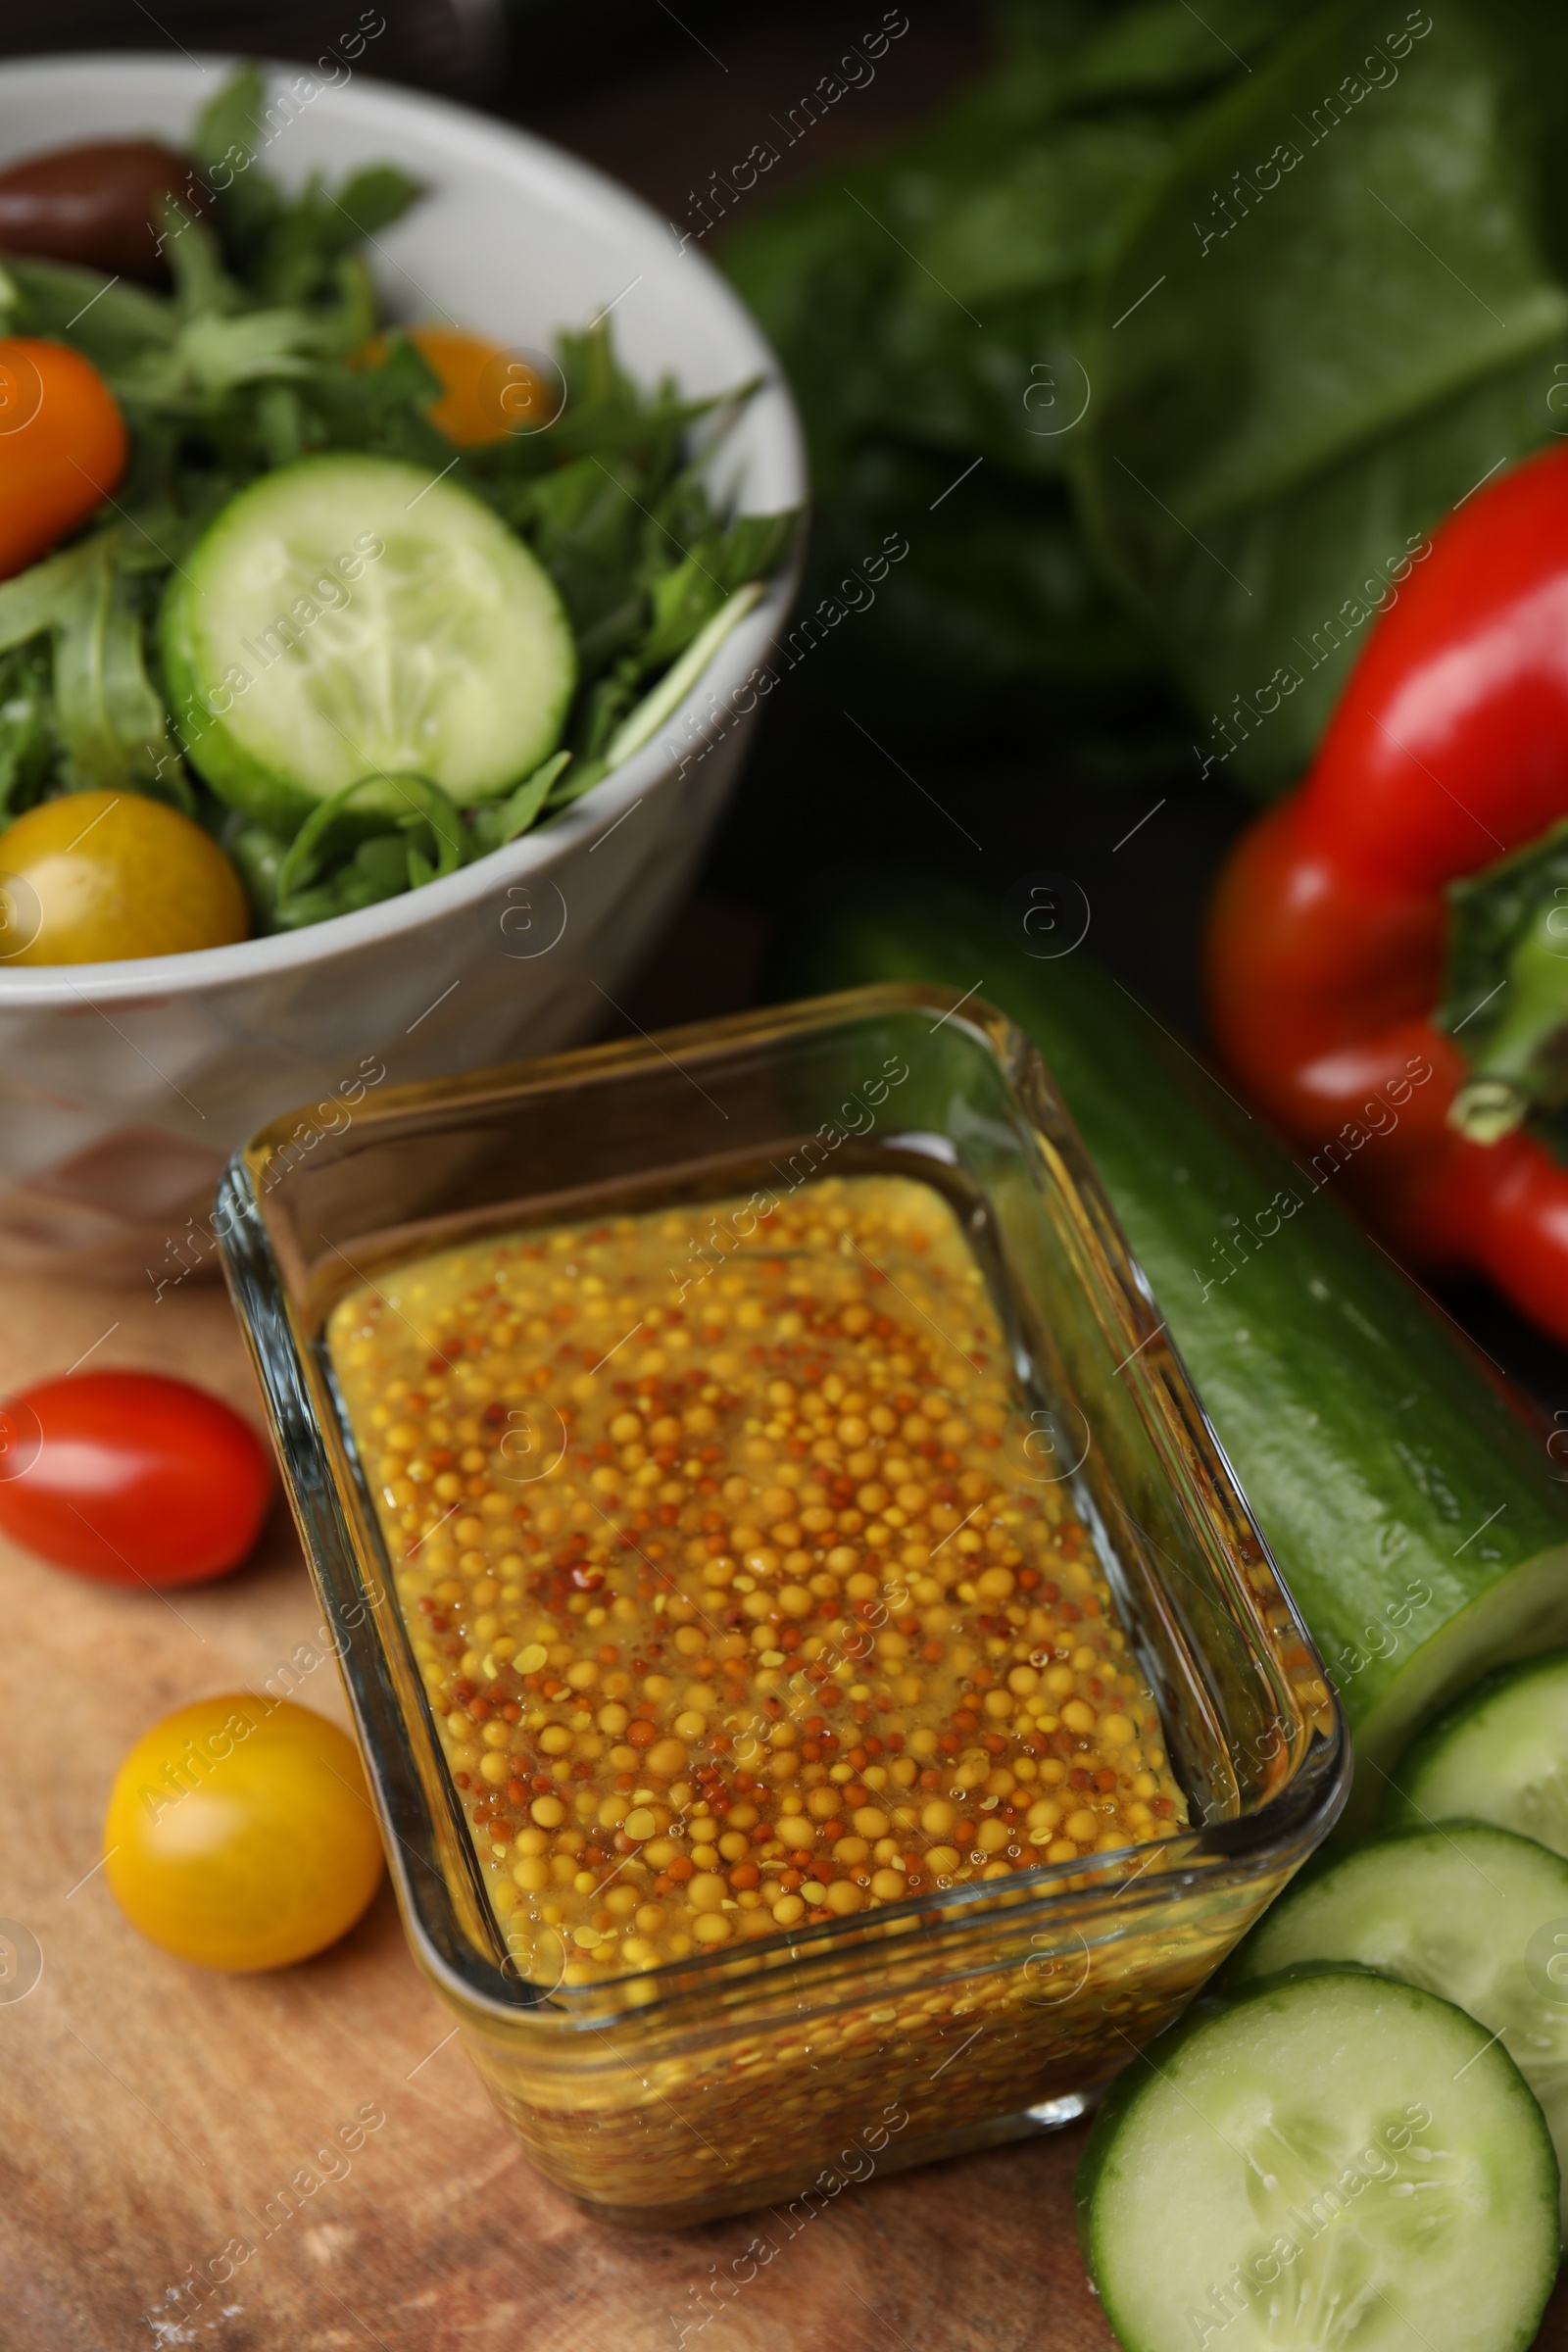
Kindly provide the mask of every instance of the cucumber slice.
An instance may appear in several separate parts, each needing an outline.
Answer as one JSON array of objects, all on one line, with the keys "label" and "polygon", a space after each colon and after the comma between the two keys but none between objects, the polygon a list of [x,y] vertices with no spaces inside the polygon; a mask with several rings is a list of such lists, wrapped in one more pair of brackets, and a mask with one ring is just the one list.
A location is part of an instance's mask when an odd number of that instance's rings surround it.
[{"label": "cucumber slice", "polygon": [[1568,1857],[1568,1652],[1560,1651],[1517,1667],[1500,1670],[1446,1711],[1420,1737],[1402,1760],[1385,1798],[1383,1820],[1390,1829],[1466,1817],[1513,1830]]},{"label": "cucumber slice", "polygon": [[1095,2123],[1078,2175],[1080,2226],[1087,2265],[1125,2352],[1514,2352],[1532,2339],[1558,2268],[1557,2167],[1540,2110],[1506,2053],[1461,2011],[1422,1990],[1365,1974],[1330,1972],[1273,1981],[1227,2004],[1202,2003],[1119,2078]]},{"label": "cucumber slice", "polygon": [[[400,463],[358,454],[307,458],[257,480],[222,510],[170,584],[160,615],[159,638],[166,686],[187,753],[216,794],[277,831],[296,825],[318,803],[362,776],[415,774],[435,781],[461,807],[494,798],[535,770],[556,745],[575,683],[576,656],[569,623],[552,582],[526,546],[489,509],[452,481]],[[385,808],[400,806],[389,781]]]},{"label": "cucumber slice", "polygon": [[1532,1840],[1481,1823],[1459,1823],[1375,1838],[1296,1883],[1265,1916],[1231,1963],[1226,1982],[1239,1984],[1311,1961],[1359,1963],[1443,1996],[1499,2036],[1544,2109],[1559,2158],[1568,2172],[1568,1862]]}]

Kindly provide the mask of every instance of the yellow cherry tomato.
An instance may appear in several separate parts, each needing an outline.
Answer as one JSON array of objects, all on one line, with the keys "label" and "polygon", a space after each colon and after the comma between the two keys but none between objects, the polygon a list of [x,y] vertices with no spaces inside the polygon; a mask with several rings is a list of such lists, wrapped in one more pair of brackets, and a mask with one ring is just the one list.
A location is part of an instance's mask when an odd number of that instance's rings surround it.
[{"label": "yellow cherry tomato", "polygon": [[[468,330],[419,324],[404,330],[444,384],[444,390],[424,414],[456,447],[476,447],[499,441],[523,424],[543,424],[553,406],[550,387],[523,362],[493,341]],[[379,364],[386,356],[389,339],[382,335],[365,347],[360,356],[368,364]]]},{"label": "yellow cherry tomato", "polygon": [[248,936],[251,921],[243,885],[226,856],[201,827],[166,804],[132,792],[92,791],[67,794],[38,805],[0,833],[0,964],[69,964],[175,954],[236,942]]},{"label": "yellow cherry tomato", "polygon": [[366,1910],[382,1875],[382,1848],[357,1751],[343,1732],[311,1709],[243,1692],[207,1698],[166,1716],[132,1747],[117,1775],[105,1826],[105,1876],[123,1913],[148,1938],[180,1959],[230,1972],[279,1968],[318,1953],[341,1937]]}]

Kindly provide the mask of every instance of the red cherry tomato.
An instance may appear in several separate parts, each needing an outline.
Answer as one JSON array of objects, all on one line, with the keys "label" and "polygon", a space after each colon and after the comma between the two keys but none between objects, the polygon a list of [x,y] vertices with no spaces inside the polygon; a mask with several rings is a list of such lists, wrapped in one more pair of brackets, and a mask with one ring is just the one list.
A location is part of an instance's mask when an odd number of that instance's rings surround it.
[{"label": "red cherry tomato", "polygon": [[270,1456],[250,1425],[221,1400],[180,1380],[137,1371],[101,1371],[40,1383],[0,1404],[0,1532],[56,1565],[121,1585],[178,1586],[214,1577],[237,1566],[254,1544],[274,1484]]}]

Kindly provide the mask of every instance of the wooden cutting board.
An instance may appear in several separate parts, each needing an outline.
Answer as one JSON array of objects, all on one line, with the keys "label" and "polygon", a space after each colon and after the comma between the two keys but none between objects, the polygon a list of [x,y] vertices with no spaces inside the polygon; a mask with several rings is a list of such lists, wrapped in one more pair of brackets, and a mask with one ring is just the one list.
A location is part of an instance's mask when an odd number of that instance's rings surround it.
[{"label": "wooden cutting board", "polygon": [[[1075,2252],[1070,2194],[1077,2132],[852,2187],[728,2297],[709,2289],[757,2267],[743,2259],[757,2224],[745,2218],[690,2232],[631,2236],[593,2222],[537,2177],[495,2113],[409,1955],[386,1888],[356,1931],[322,1959],[271,1976],[220,1978],[166,1958],[123,1922],[95,1869],[103,1811],[116,1764],[140,1731],[175,1703],[263,1682],[319,1623],[294,1536],[280,1511],[255,1564],[217,1587],[161,1597],[104,1590],[0,1550],[0,1764],[4,1777],[0,1927],[0,2344],[6,2352],[120,2352],[188,2344],[220,2352],[1114,2352]],[[216,1286],[151,1296],[11,1276],[0,1282],[0,1392],[90,1360],[180,1372],[261,1417],[226,1298]],[[297,1695],[343,1720],[334,1668],[325,1662]],[[1568,2352],[1568,2296],[1560,2289],[1541,2341]]]}]

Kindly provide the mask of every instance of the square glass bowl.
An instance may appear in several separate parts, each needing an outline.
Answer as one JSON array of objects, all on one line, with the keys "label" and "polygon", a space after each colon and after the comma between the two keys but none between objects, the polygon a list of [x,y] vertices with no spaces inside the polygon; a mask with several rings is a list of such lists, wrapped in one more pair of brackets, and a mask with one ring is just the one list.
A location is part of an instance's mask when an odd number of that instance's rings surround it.
[{"label": "square glass bowl", "polygon": [[[216,1222],[323,1611],[332,1626],[410,1941],[494,2096],[545,2175],[606,2217],[660,2227],[827,2194],[869,2163],[895,2169],[1071,2121],[1137,2048],[1176,2015],[1333,1824],[1347,1791],[1349,1741],[1322,1671],[1043,1062],[1023,1033],[983,1004],[924,986],[869,989],[376,1096],[328,1132],[307,1112],[266,1127],[232,1162]],[[917,1175],[952,1201],[981,1267],[1012,1360],[1030,1477],[1066,1482],[1157,1708],[1189,1823],[1163,1841],[971,1883],[587,1985],[523,1980],[493,1911],[393,1590],[390,1563],[324,1345],[333,1304],[383,1270],[443,1248],[614,1213],[690,1211],[693,1267],[723,1258],[709,1202],[854,1173]]]}]

